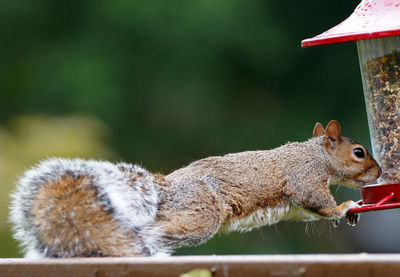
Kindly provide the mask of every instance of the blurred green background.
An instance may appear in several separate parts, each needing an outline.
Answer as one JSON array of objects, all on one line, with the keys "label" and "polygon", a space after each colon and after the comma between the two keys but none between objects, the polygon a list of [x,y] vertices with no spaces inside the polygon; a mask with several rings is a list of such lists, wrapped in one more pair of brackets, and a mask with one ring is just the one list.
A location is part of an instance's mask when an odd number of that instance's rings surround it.
[{"label": "blurred green background", "polygon": [[[222,0],[158,1],[127,1],[122,0],[72,1],[4,1],[0,1],[0,257],[20,257],[16,243],[11,237],[7,220],[9,195],[18,176],[39,160],[51,156],[78,157],[137,163],[152,171],[167,173],[200,158],[240,151],[272,148],[289,141],[300,141],[309,138],[316,120],[325,124],[332,119],[340,120],[344,134],[370,147],[369,136],[355,43],[349,43],[301,49],[300,40],[319,34],[349,16],[359,2],[355,0],[322,1]],[[218,254],[396,252],[400,251],[400,214],[395,211],[363,214],[360,224],[353,229],[342,222],[338,229],[333,229],[328,222],[303,223],[299,222],[285,222],[244,234],[235,233],[218,236],[202,246],[178,250],[175,254]],[[359,191],[333,187],[333,192],[338,202],[349,199],[359,200]]]}]

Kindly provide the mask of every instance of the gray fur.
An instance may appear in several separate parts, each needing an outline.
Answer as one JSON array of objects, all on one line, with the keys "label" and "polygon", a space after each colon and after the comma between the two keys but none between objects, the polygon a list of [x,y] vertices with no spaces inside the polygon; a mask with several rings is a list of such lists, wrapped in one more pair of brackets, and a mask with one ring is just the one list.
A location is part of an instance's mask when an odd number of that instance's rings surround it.
[{"label": "gray fur", "polygon": [[[76,177],[83,174],[93,177],[93,184],[97,187],[99,199],[97,204],[101,205],[106,210],[112,211],[115,218],[126,228],[132,229],[139,233],[142,232],[146,235],[138,235],[138,237],[145,237],[153,233],[152,228],[148,226],[150,222],[154,221],[160,199],[159,194],[154,184],[152,175],[147,171],[139,166],[122,163],[116,165],[109,162],[77,159],[72,160],[53,158],[41,162],[36,166],[27,171],[17,184],[16,190],[11,194],[10,220],[13,224],[13,230],[14,238],[19,241],[24,252],[28,254],[31,253],[46,254],[46,249],[41,243],[33,222],[33,216],[31,213],[33,198],[40,187],[44,184],[53,182],[66,173],[72,174]],[[167,252],[158,247],[158,241],[156,237],[143,242],[149,249],[149,254],[154,254],[157,252]],[[139,174],[143,176],[139,181],[132,180],[127,173]],[[139,186],[145,186],[146,190],[142,191]]]}]

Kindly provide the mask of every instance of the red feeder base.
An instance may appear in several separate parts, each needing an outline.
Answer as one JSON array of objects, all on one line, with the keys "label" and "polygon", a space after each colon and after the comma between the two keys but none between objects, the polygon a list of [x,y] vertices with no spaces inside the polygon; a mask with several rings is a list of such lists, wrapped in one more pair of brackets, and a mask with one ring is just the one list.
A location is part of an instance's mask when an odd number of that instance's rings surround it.
[{"label": "red feeder base", "polygon": [[380,210],[389,209],[400,208],[400,183],[395,184],[373,185],[364,186],[360,190],[362,198],[363,199],[357,202],[362,207],[352,209],[347,212],[349,214]]}]

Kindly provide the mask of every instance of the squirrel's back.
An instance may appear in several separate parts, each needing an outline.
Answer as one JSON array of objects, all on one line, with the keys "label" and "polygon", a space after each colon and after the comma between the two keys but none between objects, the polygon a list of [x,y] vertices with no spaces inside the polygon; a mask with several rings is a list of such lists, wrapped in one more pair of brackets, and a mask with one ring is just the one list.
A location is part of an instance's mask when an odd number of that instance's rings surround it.
[{"label": "squirrel's back", "polygon": [[16,190],[12,196],[11,212],[10,219],[14,224],[14,237],[21,242],[28,256],[66,257],[81,256],[116,256],[149,255],[160,250],[151,249],[154,245],[142,240],[141,234],[155,218],[160,197],[153,181],[153,176],[144,169],[138,166],[123,163],[115,164],[109,162],[59,159],[49,159],[27,171],[19,181]]}]

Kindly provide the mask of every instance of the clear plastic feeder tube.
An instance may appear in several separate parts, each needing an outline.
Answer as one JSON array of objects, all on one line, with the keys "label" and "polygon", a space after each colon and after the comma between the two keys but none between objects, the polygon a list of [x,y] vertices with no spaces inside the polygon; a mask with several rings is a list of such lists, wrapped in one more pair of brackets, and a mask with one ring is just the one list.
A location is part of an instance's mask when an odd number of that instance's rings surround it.
[{"label": "clear plastic feeder tube", "polygon": [[391,36],[389,37],[361,40],[357,41],[358,54],[359,58],[369,126],[374,157],[382,168],[383,173],[379,180],[379,183],[400,183],[400,36]]}]

